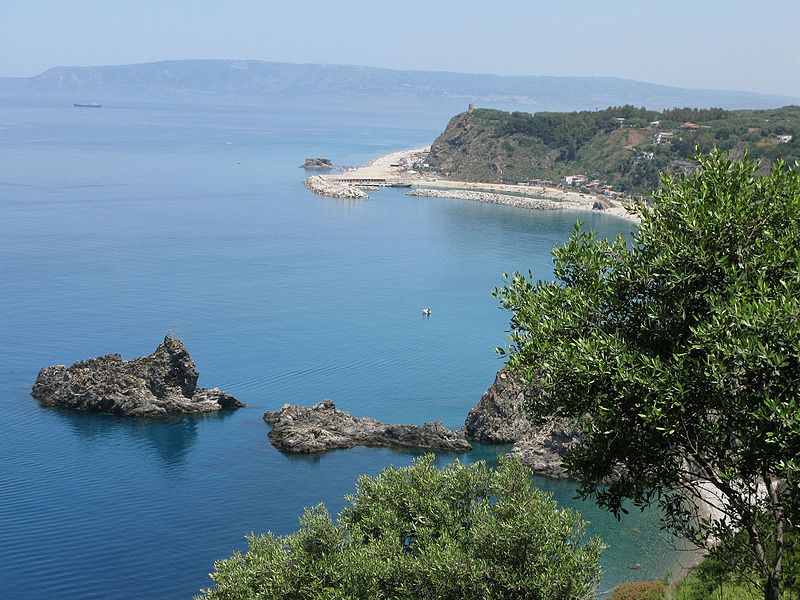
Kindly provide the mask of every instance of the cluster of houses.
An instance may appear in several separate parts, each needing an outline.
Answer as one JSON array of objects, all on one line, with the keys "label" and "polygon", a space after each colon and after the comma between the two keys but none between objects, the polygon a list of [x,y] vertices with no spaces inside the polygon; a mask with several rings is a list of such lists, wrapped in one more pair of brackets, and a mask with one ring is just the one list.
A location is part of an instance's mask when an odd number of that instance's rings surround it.
[{"label": "cluster of houses", "polygon": [[517,185],[524,186],[550,187],[554,187],[555,183],[550,180],[542,178],[531,178],[527,180],[522,182],[517,182]]},{"label": "cluster of houses", "polygon": [[563,187],[577,188],[588,193],[599,194],[614,198],[618,198],[625,195],[621,192],[613,189],[611,185],[602,184],[599,180],[591,180],[586,174],[577,174],[573,175],[565,176],[564,180]]}]

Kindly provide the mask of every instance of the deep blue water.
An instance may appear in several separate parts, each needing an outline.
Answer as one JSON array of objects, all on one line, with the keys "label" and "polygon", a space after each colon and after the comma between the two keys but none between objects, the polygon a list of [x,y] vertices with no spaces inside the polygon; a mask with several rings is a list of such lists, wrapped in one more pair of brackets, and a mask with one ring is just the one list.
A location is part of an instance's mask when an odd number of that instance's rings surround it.
[{"label": "deep blue water", "polygon": [[[214,561],[244,547],[245,532],[293,532],[302,508],[324,501],[333,512],[339,510],[357,475],[411,462],[415,453],[361,448],[309,457],[286,456],[270,447],[262,414],[286,403],[309,404],[329,397],[345,410],[391,422],[422,422],[438,418],[457,428],[501,365],[492,348],[504,344],[508,318],[490,295],[504,271],[527,270],[550,276],[550,248],[567,237],[576,218],[608,236],[630,230],[629,224],[601,215],[528,211],[456,200],[405,197],[401,190],[384,190],[361,202],[324,199],[306,192],[298,166],[306,156],[327,155],[339,164],[360,164],[387,151],[429,143],[445,123],[427,114],[394,115],[227,107],[107,106],[100,110],[6,103],[0,106],[0,470],[0,576],[2,597],[83,599],[188,598],[206,585]],[[115,351],[128,358],[152,352],[167,331],[183,338],[197,364],[202,385],[218,386],[245,401],[249,407],[234,413],[152,422],[43,409],[28,395],[39,368]],[[612,548],[605,553],[603,591],[621,580],[660,577],[687,557],[667,549],[652,514],[633,514],[619,523],[590,504],[575,502],[572,483],[536,480],[567,506],[578,507]],[[492,458],[499,448],[481,447],[461,459]],[[420,316],[423,304],[434,308],[430,320]]]}]

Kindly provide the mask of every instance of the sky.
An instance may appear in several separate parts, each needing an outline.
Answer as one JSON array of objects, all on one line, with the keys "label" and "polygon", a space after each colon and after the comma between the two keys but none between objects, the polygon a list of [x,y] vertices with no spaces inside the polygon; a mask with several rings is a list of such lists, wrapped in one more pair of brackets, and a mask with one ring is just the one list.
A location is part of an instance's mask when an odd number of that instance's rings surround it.
[{"label": "sky", "polygon": [[684,87],[755,91],[800,97],[800,0],[527,0],[300,0],[275,2],[268,0],[0,0],[0,76],[33,76],[55,66],[94,66],[196,58],[249,59],[286,62],[364,65],[400,69],[519,75],[610,76]]}]

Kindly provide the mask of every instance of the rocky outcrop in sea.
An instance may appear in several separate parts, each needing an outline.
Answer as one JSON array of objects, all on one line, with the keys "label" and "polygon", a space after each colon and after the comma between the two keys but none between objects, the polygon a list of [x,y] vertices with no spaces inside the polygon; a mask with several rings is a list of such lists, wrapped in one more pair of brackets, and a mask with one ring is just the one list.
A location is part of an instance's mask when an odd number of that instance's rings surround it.
[{"label": "rocky outcrop in sea", "polygon": [[530,467],[534,473],[549,477],[566,479],[570,477],[562,464],[563,458],[576,441],[578,431],[565,421],[557,418],[550,419],[540,426],[535,426],[526,416],[524,407],[526,399],[536,392],[534,387],[520,382],[518,378],[506,369],[502,369],[498,373],[493,383],[469,413],[465,422],[465,431],[467,438],[486,443],[515,443],[510,453],[519,455],[524,464]]},{"label": "rocky outcrop in sea", "polygon": [[331,400],[325,400],[310,407],[285,405],[278,411],[264,413],[264,420],[272,426],[269,438],[272,444],[281,451],[296,453],[310,453],[357,446],[408,447],[463,452],[470,450],[471,446],[462,432],[448,429],[439,421],[427,423],[421,426],[386,424],[367,417],[358,418],[338,409]]},{"label": "rocky outcrop in sea", "polygon": [[70,366],[56,365],[41,369],[30,393],[45,406],[53,406],[82,411],[96,411],[128,416],[160,418],[172,415],[211,412],[223,409],[241,408],[245,405],[233,396],[216,388],[208,389],[197,386],[198,372],[182,341],[167,335],[156,350],[150,355],[126,361],[117,353],[77,362]]},{"label": "rocky outcrop in sea", "polygon": [[323,177],[318,175],[309,177],[304,181],[304,185],[311,191],[316,194],[328,197],[348,199],[368,199],[368,194],[359,188],[327,180]]},{"label": "rocky outcrop in sea", "polygon": [[304,162],[300,167],[305,169],[312,170],[329,170],[335,168],[330,159],[322,157],[313,157],[311,158],[306,158]]}]

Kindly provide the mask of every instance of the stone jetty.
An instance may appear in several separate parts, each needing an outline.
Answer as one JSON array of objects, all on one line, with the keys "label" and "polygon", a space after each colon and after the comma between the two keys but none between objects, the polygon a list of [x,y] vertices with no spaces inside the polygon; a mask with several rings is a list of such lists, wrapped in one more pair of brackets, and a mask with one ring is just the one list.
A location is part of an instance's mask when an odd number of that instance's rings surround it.
[{"label": "stone jetty", "polygon": [[366,199],[369,197],[367,193],[356,187],[325,179],[324,177],[318,175],[309,177],[304,181],[304,185],[311,191],[316,194],[323,196],[335,198],[354,199]]},{"label": "stone jetty", "polygon": [[517,196],[509,194],[502,194],[471,190],[417,188],[406,193],[409,196],[444,198],[454,198],[523,208],[545,210],[560,210],[565,208],[564,204],[554,200]]}]

